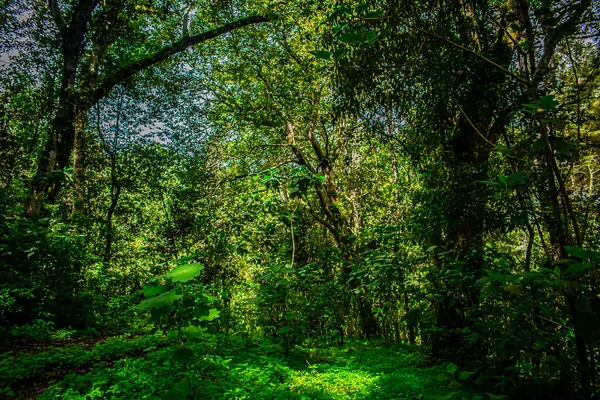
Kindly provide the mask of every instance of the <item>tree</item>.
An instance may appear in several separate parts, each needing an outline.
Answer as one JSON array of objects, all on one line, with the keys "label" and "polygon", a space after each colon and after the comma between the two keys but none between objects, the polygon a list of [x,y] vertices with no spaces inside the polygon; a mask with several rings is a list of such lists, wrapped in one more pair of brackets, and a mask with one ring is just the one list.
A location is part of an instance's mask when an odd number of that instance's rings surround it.
[{"label": "tree", "polygon": [[[173,16],[169,9],[160,9],[158,5],[140,6],[131,2],[118,1],[101,3],[96,0],[81,0],[72,5],[61,4],[54,0],[49,0],[47,10],[40,6],[37,12],[47,11],[54,23],[54,31],[61,62],[58,95],[58,103],[49,127],[48,140],[38,163],[37,171],[32,186],[31,198],[26,208],[27,216],[36,216],[40,214],[45,195],[52,201],[58,193],[60,182],[52,171],[65,169],[73,155],[73,176],[76,194],[75,209],[82,200],[85,165],[86,122],[89,110],[117,85],[124,82],[132,76],[199,44],[249,25],[269,21],[272,17],[265,15],[252,15],[197,33],[190,29],[190,14],[194,6],[181,3],[172,4],[180,12]],[[162,29],[156,31],[143,44],[144,30],[154,18],[163,19]],[[181,30],[181,35],[176,34],[176,30]],[[124,42],[124,35],[129,39]]]}]

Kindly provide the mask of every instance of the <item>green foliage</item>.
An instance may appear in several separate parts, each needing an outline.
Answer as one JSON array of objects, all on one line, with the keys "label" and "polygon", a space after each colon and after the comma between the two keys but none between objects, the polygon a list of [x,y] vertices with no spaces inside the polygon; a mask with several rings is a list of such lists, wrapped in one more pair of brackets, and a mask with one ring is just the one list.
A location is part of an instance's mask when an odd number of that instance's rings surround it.
[{"label": "green foliage", "polygon": [[[193,345],[193,350],[200,355],[185,373],[179,373],[178,360],[169,361],[170,349],[159,349],[148,354],[145,359],[138,358],[118,360],[113,365],[95,368],[83,375],[68,375],[63,380],[52,385],[40,398],[79,398],[87,396],[98,398],[109,396],[115,398],[135,397],[140,398],[181,398],[197,396],[213,399],[221,398],[294,399],[314,398],[333,399],[368,399],[372,398],[389,399],[432,399],[446,392],[443,386],[434,379],[440,368],[422,368],[422,361],[412,349],[401,346],[387,347],[368,346],[357,341],[340,348],[322,348],[296,347],[289,357],[281,357],[282,348],[263,340],[256,349],[246,350],[243,344],[236,340],[227,347],[216,349],[207,353],[201,346]],[[469,391],[462,391],[464,398],[473,398]]]},{"label": "green foliage", "polygon": [[[219,313],[216,309],[211,307],[216,298],[207,294],[204,286],[196,279],[204,268],[200,263],[178,265],[165,274],[158,275],[151,282],[144,286],[143,291],[146,297],[138,306],[140,310],[151,312],[148,319],[155,329],[161,329],[165,332],[176,327],[180,342],[183,343],[183,337],[194,338],[200,335],[205,331],[201,327],[201,321],[211,321],[219,317]],[[182,360],[182,354],[188,349],[180,349],[180,355],[176,357]]]}]

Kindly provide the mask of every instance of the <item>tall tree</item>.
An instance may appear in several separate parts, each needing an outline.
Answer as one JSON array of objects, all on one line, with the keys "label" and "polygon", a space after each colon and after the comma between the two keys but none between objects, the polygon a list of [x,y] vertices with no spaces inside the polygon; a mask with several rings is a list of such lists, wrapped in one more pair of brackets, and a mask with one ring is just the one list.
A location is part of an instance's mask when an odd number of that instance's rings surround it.
[{"label": "tall tree", "polygon": [[[96,0],[81,0],[71,4],[62,4],[55,0],[48,0],[47,13],[54,23],[55,38],[60,56],[60,71],[58,95],[58,103],[50,124],[47,143],[39,160],[36,174],[32,186],[31,197],[26,208],[27,215],[35,216],[40,214],[45,196],[51,201],[56,197],[61,184],[52,171],[65,169],[73,155],[73,175],[76,193],[75,209],[79,208],[84,185],[86,129],[87,116],[90,108],[107,95],[113,88],[136,74],[199,44],[246,26],[268,21],[273,17],[266,15],[254,15],[237,19],[232,22],[220,23],[218,17],[216,22],[218,26],[201,31],[206,23],[200,19],[200,15],[190,20],[190,13],[202,6],[194,4],[174,3],[140,5],[134,2],[112,1],[102,3]],[[162,21],[158,30],[151,23],[155,19]],[[39,13],[45,10],[40,6]]]}]

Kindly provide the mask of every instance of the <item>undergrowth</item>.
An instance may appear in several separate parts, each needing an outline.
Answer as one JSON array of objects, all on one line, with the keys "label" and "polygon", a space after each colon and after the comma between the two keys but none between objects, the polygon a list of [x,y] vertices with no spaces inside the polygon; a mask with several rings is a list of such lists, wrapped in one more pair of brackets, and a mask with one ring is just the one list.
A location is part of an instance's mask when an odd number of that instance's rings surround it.
[{"label": "undergrowth", "polygon": [[281,346],[263,338],[255,344],[233,338],[215,340],[210,338],[200,342],[185,344],[195,355],[183,361],[175,355],[179,346],[172,340],[155,336],[142,336],[134,339],[113,338],[89,348],[76,345],[60,348],[52,348],[36,354],[21,354],[6,356],[0,360],[0,374],[3,387],[34,380],[46,371],[58,368],[67,372],[52,382],[48,382],[46,390],[39,395],[41,399],[266,399],[396,399],[484,398],[472,395],[463,388],[452,390],[440,376],[446,373],[444,367],[424,365],[423,359],[412,347],[401,345],[385,346],[363,342],[352,342],[340,347],[296,346],[287,357]]}]

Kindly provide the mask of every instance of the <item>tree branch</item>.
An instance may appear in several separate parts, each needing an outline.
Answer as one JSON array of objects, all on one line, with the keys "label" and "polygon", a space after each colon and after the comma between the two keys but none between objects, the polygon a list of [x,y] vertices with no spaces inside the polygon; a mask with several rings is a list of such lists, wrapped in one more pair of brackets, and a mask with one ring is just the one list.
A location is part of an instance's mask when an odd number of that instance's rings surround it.
[{"label": "tree branch", "polygon": [[65,29],[64,19],[63,19],[62,15],[58,6],[57,0],[48,0],[48,4],[49,10],[51,14],[55,24],[60,34],[61,38],[63,37]]},{"label": "tree branch", "polygon": [[[460,44],[454,42],[438,34],[418,27],[410,24],[404,20],[400,20],[404,25],[411,29],[415,30],[424,34],[430,37],[448,44],[459,49],[469,53],[485,61],[501,71],[507,75],[520,82],[526,85],[531,84],[528,80],[515,74],[492,60],[475,51],[468,48]],[[590,0],[583,0],[588,1]]]},{"label": "tree branch", "polygon": [[543,68],[549,63],[557,45],[581,17],[586,10],[591,5],[591,0],[581,0],[579,4],[575,6],[568,12],[569,18],[566,22],[550,30],[544,40],[544,51],[532,76],[532,81],[535,81],[536,76],[540,71]]},{"label": "tree branch", "polygon": [[271,21],[273,17],[267,16],[255,15],[235,21],[197,35],[184,37],[172,44],[163,48],[155,53],[138,61],[132,63],[122,68],[104,79],[93,92],[91,96],[91,103],[95,103],[107,95],[113,87],[131,77],[135,74],[144,70],[172,56],[196,45],[240,28],[253,24]]}]

